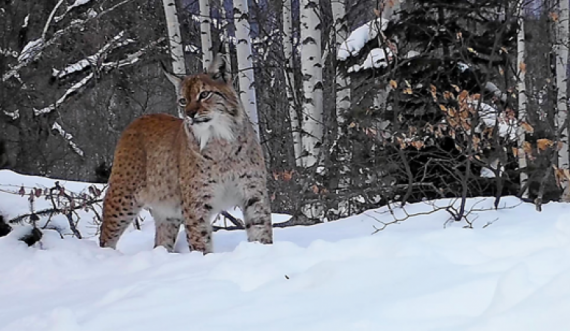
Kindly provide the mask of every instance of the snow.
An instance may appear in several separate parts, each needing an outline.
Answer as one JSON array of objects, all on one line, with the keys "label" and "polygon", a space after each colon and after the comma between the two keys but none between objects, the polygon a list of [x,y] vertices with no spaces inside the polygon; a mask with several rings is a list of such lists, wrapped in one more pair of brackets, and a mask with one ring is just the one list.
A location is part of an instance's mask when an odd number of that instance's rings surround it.
[{"label": "snow", "polygon": [[44,41],[42,38],[38,38],[27,43],[23,48],[18,58],[18,62],[22,62],[26,61],[32,57],[38,52],[41,50],[44,45]]},{"label": "snow", "polygon": [[[185,252],[169,254],[162,248],[152,249],[153,226],[151,218],[143,222],[142,231],[130,229],[121,240],[117,251],[98,248],[95,237],[82,240],[71,238],[62,239],[52,231],[45,231],[42,243],[30,248],[10,236],[0,239],[0,331],[149,330],[307,330],[345,331],[350,330],[447,330],[451,331],[508,330],[567,330],[570,297],[570,206],[558,203],[544,204],[542,213],[512,197],[504,197],[499,210],[492,210],[492,199],[469,199],[467,208],[478,209],[469,215],[475,229],[462,228],[466,222],[452,222],[443,227],[449,216],[444,210],[417,216],[372,235],[375,226],[392,219],[385,209],[371,210],[353,217],[309,227],[275,228],[275,244],[269,246],[246,242],[244,231],[219,231],[214,234],[215,253],[207,255]],[[23,176],[7,171],[0,171],[0,209],[12,216],[27,211],[27,199],[5,193],[5,185],[53,185],[53,181],[45,178]],[[406,206],[409,213],[433,211],[432,205],[422,203]],[[90,184],[60,181],[68,189],[80,190]],[[438,200],[434,206],[448,206],[451,200]],[[404,215],[396,208],[396,216]]]},{"label": "snow", "polygon": [[[474,101],[469,101],[470,105],[475,108],[479,110],[480,119],[486,127],[497,127],[499,136],[502,137],[507,137],[511,141],[516,141],[517,137],[517,126],[515,118],[509,119],[505,112],[501,112],[492,106],[488,104],[482,102]],[[482,130],[478,129],[477,131],[479,132]]]},{"label": "snow", "polygon": [[386,50],[379,48],[373,48],[369,53],[365,59],[362,65],[355,65],[351,66],[348,70],[349,73],[353,72],[357,72],[361,70],[376,68],[387,67],[389,61],[391,56],[392,56],[392,52],[387,48],[388,57],[387,61]]},{"label": "snow", "polygon": [[379,28],[382,32],[388,27],[389,20],[381,18],[377,18],[355,29],[349,36],[346,41],[341,44],[337,53],[337,60],[344,61],[350,57],[358,54],[367,42],[377,37],[379,33]]}]

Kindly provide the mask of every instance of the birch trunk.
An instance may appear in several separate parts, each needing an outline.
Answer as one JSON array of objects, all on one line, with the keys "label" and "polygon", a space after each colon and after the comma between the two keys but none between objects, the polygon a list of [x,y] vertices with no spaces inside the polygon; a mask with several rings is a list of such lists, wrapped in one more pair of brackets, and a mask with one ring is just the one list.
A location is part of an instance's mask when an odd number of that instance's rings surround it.
[{"label": "birch trunk", "polygon": [[558,129],[561,134],[560,140],[563,142],[563,147],[559,152],[559,167],[564,168],[568,168],[569,162],[568,137],[568,130],[563,130],[562,127],[566,125],[567,114],[568,112],[567,99],[567,77],[568,55],[568,8],[569,4],[568,1],[561,0],[559,10],[557,34],[555,49],[556,53],[556,71],[557,93],[557,125]]},{"label": "birch trunk", "polygon": [[[569,40],[568,36],[569,30],[569,0],[560,0],[559,5],[558,26],[556,30],[557,34],[555,50],[556,52],[556,71],[557,93],[557,115],[556,119],[557,125],[557,131],[559,134],[559,141],[562,142],[562,147],[558,153],[558,168],[569,169],[570,156],[568,140],[569,134],[567,119],[568,111],[567,80],[568,58],[568,44]],[[566,181],[563,196],[563,201],[570,202],[570,185]]]},{"label": "birch trunk", "polygon": [[303,79],[303,90],[304,96],[302,116],[302,122],[303,134],[302,138],[303,146],[303,166],[308,167],[315,165],[318,161],[323,138],[324,126],[323,128],[322,89],[321,41],[320,21],[319,16],[320,9],[318,0],[301,0],[301,41],[302,45],[301,54],[301,60]]},{"label": "birch trunk", "polygon": [[233,73],[232,68],[230,48],[230,43],[228,27],[229,25],[226,11],[224,5],[224,0],[220,0],[220,7],[221,17],[220,22],[221,22],[220,26],[220,30],[223,31],[222,36],[223,45],[225,54],[226,65],[228,66],[228,71]]},{"label": "birch trunk", "polygon": [[234,0],[234,15],[236,42],[236,47],[238,70],[238,77],[240,94],[240,98],[244,108],[248,114],[256,132],[259,138],[259,125],[256,98],[255,82],[254,78],[253,61],[250,31],[250,25],[248,19],[248,5],[247,0]]},{"label": "birch trunk", "polygon": [[283,13],[283,49],[285,60],[285,70],[284,74],[286,79],[286,90],[287,94],[293,142],[295,160],[298,167],[302,166],[301,157],[302,152],[301,127],[300,119],[298,115],[296,106],[297,104],[296,86],[294,77],[293,66],[294,61],[293,54],[293,33],[292,16],[291,12],[292,8],[292,4],[291,0],[284,0],[282,9]]},{"label": "birch trunk", "polygon": [[[517,83],[518,99],[518,115],[519,123],[526,122],[526,106],[527,100],[526,96],[525,71],[525,42],[524,13],[523,2],[526,0],[520,0],[518,14],[519,30],[517,34],[517,66],[519,74]],[[524,149],[525,137],[525,133],[522,125],[519,125],[518,132],[518,163],[519,169],[523,169],[527,167],[526,155]],[[520,178],[521,187],[525,186],[529,176],[521,170]],[[522,192],[522,198],[528,198],[528,188]]]},{"label": "birch trunk", "polygon": [[[184,56],[184,52],[181,38],[180,25],[178,20],[175,0],[163,0],[163,4],[164,8],[170,47],[170,52],[172,60],[172,73],[178,76],[182,76],[186,74],[186,70]],[[177,96],[176,101],[181,97],[179,89],[175,87],[175,92]],[[184,116],[181,109],[178,106],[178,114],[181,119]]]},{"label": "birch trunk", "polygon": [[[346,120],[346,113],[349,109],[351,105],[350,96],[351,96],[350,85],[350,78],[342,76],[337,67],[335,88],[336,96],[336,110],[337,122],[339,126],[345,124]],[[349,33],[347,24],[345,0],[333,0],[331,4],[334,22],[335,41],[336,49],[348,38]]]},{"label": "birch trunk", "polygon": [[203,69],[208,68],[211,63],[213,59],[212,49],[211,26],[211,16],[210,5],[209,0],[199,0],[200,18],[201,42],[203,61]]}]

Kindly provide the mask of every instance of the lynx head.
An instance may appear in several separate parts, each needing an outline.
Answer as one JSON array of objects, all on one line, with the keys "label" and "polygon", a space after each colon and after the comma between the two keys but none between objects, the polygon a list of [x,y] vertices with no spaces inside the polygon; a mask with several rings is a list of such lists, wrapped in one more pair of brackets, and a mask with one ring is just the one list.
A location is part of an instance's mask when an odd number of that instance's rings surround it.
[{"label": "lynx head", "polygon": [[204,73],[190,76],[182,79],[166,72],[167,76],[180,92],[179,107],[183,108],[185,116],[185,124],[199,142],[201,150],[205,147],[210,139],[224,139],[230,142],[234,140],[246,114],[240,104],[238,95],[232,85],[231,75],[227,70],[227,65],[222,54],[217,54],[211,65]]}]

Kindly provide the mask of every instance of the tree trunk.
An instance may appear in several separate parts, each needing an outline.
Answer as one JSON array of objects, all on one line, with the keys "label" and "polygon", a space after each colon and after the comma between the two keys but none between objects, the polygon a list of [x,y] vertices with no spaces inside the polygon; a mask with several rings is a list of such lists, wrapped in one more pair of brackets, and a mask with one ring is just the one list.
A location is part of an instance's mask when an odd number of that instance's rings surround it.
[{"label": "tree trunk", "polygon": [[[568,57],[568,44],[569,40],[568,36],[569,30],[569,0],[561,0],[559,3],[558,28],[556,29],[557,35],[555,48],[556,52],[556,71],[557,93],[557,115],[556,119],[557,125],[557,132],[559,135],[559,141],[562,142],[562,147],[558,153],[558,168],[569,169],[570,156],[568,140],[569,134],[567,119],[568,112],[567,81]],[[570,202],[570,185],[566,181],[562,201]]]},{"label": "tree trunk", "polygon": [[250,25],[248,19],[248,12],[249,12],[247,0],[234,0],[234,15],[236,42],[236,48],[238,68],[238,77],[240,93],[240,98],[244,108],[248,114],[256,132],[259,138],[259,124],[256,100],[256,96],[252,50],[250,32]]},{"label": "tree trunk", "polygon": [[[351,103],[350,98],[351,94],[350,87],[350,78],[343,76],[339,71],[337,66],[335,87],[336,95],[336,112],[337,122],[339,126],[345,125],[346,120],[345,113],[349,110]],[[336,1],[332,1],[331,4],[334,22],[335,40],[336,50],[348,37],[349,33],[347,24],[346,13],[345,0],[338,0]]]},{"label": "tree trunk", "polygon": [[212,48],[212,44],[210,20],[211,18],[210,5],[209,0],[199,0],[200,17],[201,42],[203,61],[203,67],[208,68],[211,63],[213,59]]},{"label": "tree trunk", "polygon": [[294,61],[293,52],[293,33],[292,16],[291,12],[292,8],[292,4],[291,0],[284,0],[283,5],[283,49],[285,60],[285,68],[286,88],[291,126],[295,160],[297,166],[302,166],[301,159],[302,150],[301,129],[301,125],[296,106],[298,105],[296,91],[296,86],[294,77],[293,66]]},{"label": "tree trunk", "polygon": [[[163,0],[163,4],[164,8],[169,40],[170,50],[172,61],[172,69],[174,74],[178,76],[182,76],[186,74],[186,70],[183,46],[181,38],[180,25],[178,20],[175,0]],[[175,92],[177,96],[176,100],[180,99],[180,91],[175,87]],[[182,119],[183,115],[181,109],[178,109],[178,114]]]},{"label": "tree trunk", "polygon": [[[526,95],[525,72],[526,65],[525,60],[525,40],[524,17],[524,0],[520,0],[519,4],[518,16],[519,30],[517,34],[517,66],[519,75],[517,84],[518,98],[518,118],[520,123],[525,122],[526,120],[526,105],[527,101]],[[521,124],[519,125],[518,132],[518,161],[519,169],[521,170],[520,177],[521,188],[525,186],[529,176],[525,173],[527,165],[526,156],[524,149],[525,139],[525,132]],[[528,198],[528,187],[521,193],[524,198]]]},{"label": "tree trunk", "polygon": [[303,78],[303,90],[304,94],[302,118],[302,122],[303,134],[302,138],[303,144],[303,166],[308,167],[315,165],[319,161],[320,153],[320,148],[322,144],[324,128],[323,121],[322,86],[321,41],[320,19],[319,17],[320,11],[319,2],[315,0],[301,0],[301,41],[302,45],[301,54],[301,62]]}]

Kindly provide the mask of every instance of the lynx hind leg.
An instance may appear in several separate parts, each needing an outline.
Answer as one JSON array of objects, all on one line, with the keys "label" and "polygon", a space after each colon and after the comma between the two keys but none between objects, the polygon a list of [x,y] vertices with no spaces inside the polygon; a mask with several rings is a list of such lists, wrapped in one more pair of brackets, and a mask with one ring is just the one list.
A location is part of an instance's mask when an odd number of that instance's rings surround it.
[{"label": "lynx hind leg", "polygon": [[164,217],[151,212],[152,215],[155,221],[155,242],[154,247],[162,246],[169,252],[174,252],[175,245],[177,237],[179,232],[180,226],[183,221],[181,218],[170,218]]},{"label": "lynx hind leg", "polygon": [[260,192],[254,192],[257,194],[253,194],[246,197],[245,202],[241,209],[243,209],[246,231],[249,242],[256,241],[265,244],[273,244],[273,232],[271,218],[271,211],[268,196]]},{"label": "lynx hind leg", "polygon": [[103,205],[103,219],[101,227],[100,240],[100,247],[110,247],[115,249],[120,237],[138,214],[141,208],[141,206],[137,204],[133,195],[131,194],[126,194],[122,189],[111,186],[106,194]]}]

